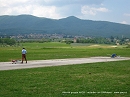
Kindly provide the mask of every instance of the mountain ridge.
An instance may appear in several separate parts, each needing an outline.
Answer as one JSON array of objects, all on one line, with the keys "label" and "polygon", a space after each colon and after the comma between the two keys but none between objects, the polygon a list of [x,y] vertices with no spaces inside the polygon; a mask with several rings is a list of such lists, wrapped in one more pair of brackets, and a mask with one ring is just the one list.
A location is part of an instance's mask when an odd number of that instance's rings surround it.
[{"label": "mountain ridge", "polygon": [[86,20],[80,19],[74,16],[70,16],[65,18],[59,19],[53,19],[41,17],[38,17],[30,15],[21,15],[15,16],[3,15],[5,16],[0,16],[0,34],[9,34],[11,35],[16,34],[20,34],[37,33],[47,34],[54,33],[62,34],[75,35],[82,35],[98,37],[105,37],[116,36],[120,37],[123,35],[129,37],[130,37],[130,25],[122,24],[106,21],[100,21]]}]

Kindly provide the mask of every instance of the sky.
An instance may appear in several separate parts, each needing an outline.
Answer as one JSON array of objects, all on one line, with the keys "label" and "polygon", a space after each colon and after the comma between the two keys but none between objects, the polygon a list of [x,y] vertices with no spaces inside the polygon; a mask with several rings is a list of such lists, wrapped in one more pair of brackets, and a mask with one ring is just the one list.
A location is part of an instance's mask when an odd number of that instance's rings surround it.
[{"label": "sky", "polygon": [[65,18],[71,16],[75,16],[78,18],[86,20],[102,21],[106,21],[119,23],[126,24],[130,25],[130,0],[0,0],[0,16],[5,15],[17,15],[26,14],[33,15],[39,17],[44,17],[54,19],[58,19]]}]

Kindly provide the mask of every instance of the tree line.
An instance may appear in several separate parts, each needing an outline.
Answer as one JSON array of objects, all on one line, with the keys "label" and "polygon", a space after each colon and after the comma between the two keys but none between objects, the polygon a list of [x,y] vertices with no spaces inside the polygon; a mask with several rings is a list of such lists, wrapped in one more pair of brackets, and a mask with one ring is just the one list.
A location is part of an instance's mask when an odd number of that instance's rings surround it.
[{"label": "tree line", "polygon": [[7,38],[0,38],[0,44],[5,45],[15,45],[16,44],[16,40],[15,39]]},{"label": "tree line", "polygon": [[112,45],[116,44],[120,44],[120,45],[129,43],[130,41],[130,39],[123,37],[125,38],[120,38],[116,37],[116,38],[111,36],[110,38],[97,37],[89,38],[78,38],[76,39],[76,43],[89,43],[102,44],[114,44]]},{"label": "tree line", "polygon": [[10,45],[10,46],[18,44],[19,46],[19,43],[30,42],[30,43],[35,42],[43,43],[46,42],[65,42],[67,44],[76,43],[74,42],[79,43],[87,43],[102,44],[114,44],[112,45],[117,44],[121,45],[124,44],[128,44],[130,41],[130,39],[126,38],[117,38],[119,37],[115,38],[111,36],[110,38],[97,37],[83,38],[76,38],[76,41],[74,41],[74,38],[68,38],[54,39],[47,38],[43,39],[45,38],[41,39],[30,39],[32,40],[29,39],[19,40],[7,37],[8,38],[0,38],[0,44],[3,45]]}]

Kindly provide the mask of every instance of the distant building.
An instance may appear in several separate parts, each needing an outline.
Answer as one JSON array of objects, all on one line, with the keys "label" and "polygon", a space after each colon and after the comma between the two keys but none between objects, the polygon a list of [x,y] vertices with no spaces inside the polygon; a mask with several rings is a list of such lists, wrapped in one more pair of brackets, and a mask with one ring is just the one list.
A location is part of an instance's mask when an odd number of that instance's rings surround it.
[{"label": "distant building", "polygon": [[75,44],[77,41],[77,39],[75,37],[73,41],[74,41]]}]

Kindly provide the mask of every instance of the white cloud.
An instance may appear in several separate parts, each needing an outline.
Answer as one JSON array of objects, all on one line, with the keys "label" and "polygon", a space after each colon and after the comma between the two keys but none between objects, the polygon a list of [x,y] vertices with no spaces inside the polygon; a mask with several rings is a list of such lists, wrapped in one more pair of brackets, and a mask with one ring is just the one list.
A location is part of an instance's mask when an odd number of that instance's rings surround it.
[{"label": "white cloud", "polygon": [[105,8],[100,8],[102,7],[95,9],[96,10],[100,12],[108,12],[109,10]]},{"label": "white cloud", "polygon": [[5,0],[0,0],[0,15],[14,15],[25,14],[29,14],[42,17],[54,18],[58,18],[62,16],[58,15],[60,14],[56,12],[57,8],[54,6],[42,6],[40,2],[42,0],[36,0],[38,1],[34,0],[29,1],[31,0],[13,0],[11,3],[11,0],[8,1],[10,2],[8,2]]},{"label": "white cloud", "polygon": [[36,6],[32,13],[32,15],[43,17],[44,16],[45,17],[52,18],[52,17],[56,19],[58,19],[60,16],[61,18],[60,13],[59,15],[56,11],[57,8],[54,6],[42,7],[43,6],[38,7],[40,6]]},{"label": "white cloud", "polygon": [[98,8],[87,6],[83,6],[81,10],[82,15],[83,14],[90,15],[96,15],[98,11],[99,12],[108,12],[109,10],[105,8],[102,7]]},{"label": "white cloud", "polygon": [[130,16],[130,13],[128,14],[129,13],[125,13],[124,16]]},{"label": "white cloud", "polygon": [[[86,14],[95,15],[98,13],[96,12],[107,12],[108,10],[108,9],[101,7],[102,8],[97,8],[86,6],[84,5],[101,5],[104,0],[95,0],[97,1],[93,0],[7,0],[9,1],[5,0],[0,0],[0,15],[14,15],[25,14],[29,14],[42,17],[54,18],[57,19],[59,18],[68,16],[73,15],[78,16],[82,14]],[[81,7],[82,6],[84,7]]]},{"label": "white cloud", "polygon": [[125,21],[122,21],[121,24],[129,24]]},{"label": "white cloud", "polygon": [[47,6],[45,5],[50,6],[50,5],[53,6],[63,6],[73,4],[86,5],[93,4],[98,5],[96,4],[100,4],[105,0],[95,0],[97,1],[93,0],[7,0],[9,1],[5,0],[0,0],[0,5],[8,5],[6,6],[10,5],[9,6],[15,5],[16,6],[20,4],[37,4]]},{"label": "white cloud", "polygon": [[73,4],[86,5],[93,4],[97,5],[95,4],[100,4],[105,0],[43,0],[47,3],[45,4],[50,4],[48,5],[52,4],[50,5],[63,6]]}]

